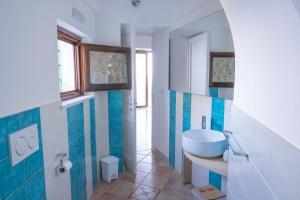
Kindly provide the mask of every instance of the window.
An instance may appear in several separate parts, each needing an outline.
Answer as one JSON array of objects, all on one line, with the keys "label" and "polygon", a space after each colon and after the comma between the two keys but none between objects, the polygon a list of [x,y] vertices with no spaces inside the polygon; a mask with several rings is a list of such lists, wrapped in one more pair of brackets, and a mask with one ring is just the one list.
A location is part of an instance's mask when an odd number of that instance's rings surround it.
[{"label": "window", "polygon": [[[137,107],[147,107],[149,102],[151,106],[151,97],[151,96],[147,95],[152,93],[151,89],[152,83],[152,56],[152,52],[144,50],[137,50],[136,53],[136,89]],[[149,80],[148,76],[149,77],[151,78]]]},{"label": "window", "polygon": [[79,52],[80,38],[72,33],[62,28],[58,27],[58,32],[57,49],[58,57],[59,79],[59,87],[60,91],[61,99],[64,100],[76,97],[82,95],[81,88],[80,79],[79,56]]}]

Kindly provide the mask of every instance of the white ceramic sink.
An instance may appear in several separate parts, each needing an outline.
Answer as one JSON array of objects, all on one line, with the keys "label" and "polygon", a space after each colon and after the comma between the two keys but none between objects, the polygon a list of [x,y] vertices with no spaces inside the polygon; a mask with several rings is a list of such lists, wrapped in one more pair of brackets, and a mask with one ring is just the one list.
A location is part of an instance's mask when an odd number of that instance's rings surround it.
[{"label": "white ceramic sink", "polygon": [[225,137],[222,132],[212,130],[202,129],[197,129],[193,130],[187,131],[182,134],[182,146],[184,150],[196,156],[205,157],[209,158],[210,157],[217,157],[222,155],[226,149],[227,143],[227,141]]}]

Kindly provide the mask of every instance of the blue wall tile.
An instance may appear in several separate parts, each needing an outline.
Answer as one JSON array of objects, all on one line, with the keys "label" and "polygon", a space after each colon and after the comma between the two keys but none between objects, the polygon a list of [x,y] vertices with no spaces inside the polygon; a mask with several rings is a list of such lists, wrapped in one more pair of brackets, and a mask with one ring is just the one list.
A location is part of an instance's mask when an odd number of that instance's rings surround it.
[{"label": "blue wall tile", "polygon": [[174,91],[170,91],[170,102],[169,107],[170,105],[169,113],[170,117],[169,126],[169,161],[170,165],[174,167],[175,165],[175,145],[176,121],[176,92]]},{"label": "blue wall tile", "polygon": [[209,93],[211,97],[218,97],[218,88],[210,87],[209,89]]},{"label": "blue wall tile", "polygon": [[30,200],[27,197],[25,184],[22,185],[22,186],[18,188],[15,192],[8,197],[7,200]]},{"label": "blue wall tile", "polygon": [[21,128],[25,128],[36,123],[41,120],[40,119],[39,108],[37,108],[23,112],[20,113],[20,116]]},{"label": "blue wall tile", "polygon": [[9,155],[9,151],[8,136],[9,134],[17,131],[21,129],[20,126],[20,115],[18,114],[14,114],[16,115],[13,115],[0,119],[0,145],[1,149],[0,154],[0,160],[8,156]]},{"label": "blue wall tile", "polygon": [[191,94],[189,93],[184,93],[183,96],[183,127],[182,125],[183,129],[183,132],[189,130],[190,130],[191,124]]},{"label": "blue wall tile", "polygon": [[214,186],[218,189],[221,190],[222,178],[222,176],[214,172],[210,171],[209,172],[209,184]]},{"label": "blue wall tile", "polygon": [[68,136],[70,159],[73,163],[70,173],[71,185],[71,192],[72,200],[87,200],[86,183],[86,177],[85,154],[85,149],[84,126],[84,113],[83,104],[81,103],[73,106],[67,109],[68,134]]},{"label": "blue wall tile", "polygon": [[108,94],[108,107],[109,129],[109,146],[110,154],[119,158],[119,171],[123,171],[124,167],[123,148],[124,148],[123,139],[123,95],[122,91],[109,91]]},{"label": "blue wall tile", "polygon": [[41,169],[40,171],[35,174],[28,180],[27,187],[27,195],[28,199],[33,200],[40,200],[45,198],[45,184],[43,180],[44,174],[44,169]]},{"label": "blue wall tile", "polygon": [[29,156],[25,161],[25,174],[27,179],[29,178],[40,169],[43,168],[43,152],[41,146],[40,149],[36,152]]},{"label": "blue wall tile", "polygon": [[95,99],[91,99],[89,102],[90,106],[90,129],[91,151],[92,169],[92,177],[93,187],[95,190],[95,186],[96,188],[98,182],[97,167],[97,163],[96,146],[96,135],[95,112]]},{"label": "blue wall tile", "polygon": [[23,184],[24,184],[26,180],[25,169],[25,162],[23,161],[19,163],[13,167],[11,165],[10,158],[8,157],[0,161],[0,173],[1,171],[0,178],[0,191],[1,195],[4,199],[11,194],[16,190]]},{"label": "blue wall tile", "polygon": [[212,98],[212,113],[219,114],[225,115],[224,114],[224,105],[225,107],[224,103],[225,105],[224,99],[218,98]]},{"label": "blue wall tile", "polygon": [[114,156],[119,158],[119,167],[118,165],[119,171],[123,171],[124,169],[124,159],[123,150],[123,146],[118,146],[120,147],[110,147],[110,155]]},{"label": "blue wall tile", "polygon": [[[212,105],[211,124],[211,128],[212,130],[223,131],[224,125],[224,111],[225,103],[224,99],[212,97]],[[210,171],[209,174],[209,184],[210,184],[221,190],[221,188],[222,176],[214,172]]]},{"label": "blue wall tile", "polygon": [[[40,109],[38,108],[33,109],[2,118],[0,120],[0,187],[0,199],[4,200],[9,199],[33,199],[32,196],[41,194],[41,196],[45,197],[45,178],[43,173],[39,177],[39,183],[31,183],[30,180],[40,171],[44,172],[43,149],[42,142],[42,138],[40,116]],[[8,141],[9,135],[15,132],[34,124],[36,124],[38,128],[39,142],[39,150],[27,158],[16,165],[12,167],[9,155]],[[39,191],[33,190],[30,194],[26,192],[28,187],[33,188],[40,187]]]}]

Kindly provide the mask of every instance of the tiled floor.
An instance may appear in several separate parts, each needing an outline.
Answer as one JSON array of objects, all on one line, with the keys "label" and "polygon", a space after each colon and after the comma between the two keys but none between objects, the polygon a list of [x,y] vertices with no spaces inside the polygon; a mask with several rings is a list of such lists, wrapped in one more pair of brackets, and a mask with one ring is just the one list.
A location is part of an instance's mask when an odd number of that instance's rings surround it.
[{"label": "tiled floor", "polygon": [[138,152],[137,157],[138,162],[137,165],[137,171],[136,176],[127,170],[125,170],[125,173],[119,175],[119,180],[109,183],[101,182],[98,186],[93,195],[91,199],[94,200],[127,200],[131,199],[140,200],[188,200],[193,199],[191,191],[191,185],[182,185],[182,176],[178,174],[175,170],[168,165],[168,161],[164,159],[160,153],[156,152],[152,152],[149,150],[145,150],[141,152]]}]

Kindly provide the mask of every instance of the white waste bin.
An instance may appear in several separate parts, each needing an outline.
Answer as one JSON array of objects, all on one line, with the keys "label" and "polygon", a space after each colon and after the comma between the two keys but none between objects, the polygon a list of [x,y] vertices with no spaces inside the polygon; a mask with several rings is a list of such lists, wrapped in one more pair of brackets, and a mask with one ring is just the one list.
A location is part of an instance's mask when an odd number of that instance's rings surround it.
[{"label": "white waste bin", "polygon": [[116,179],[118,179],[118,165],[119,159],[116,157],[112,156],[108,156],[106,157],[101,159],[102,165],[102,175],[103,179],[107,182],[111,182],[111,180]]}]

